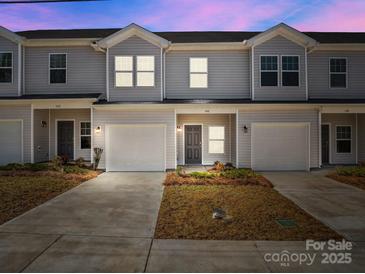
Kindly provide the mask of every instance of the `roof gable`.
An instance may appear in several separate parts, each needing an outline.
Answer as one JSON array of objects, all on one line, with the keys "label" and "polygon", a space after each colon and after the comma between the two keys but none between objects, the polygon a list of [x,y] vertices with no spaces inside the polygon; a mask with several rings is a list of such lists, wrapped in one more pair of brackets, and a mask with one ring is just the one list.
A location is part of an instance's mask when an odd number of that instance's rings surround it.
[{"label": "roof gable", "polygon": [[21,43],[24,39],[24,38],[9,30],[4,27],[0,26],[0,36],[4,37],[11,41],[15,43]]},{"label": "roof gable", "polygon": [[257,35],[243,42],[249,46],[255,46],[263,43],[279,35],[300,45],[304,47],[311,47],[315,46],[318,42],[312,38],[301,32],[283,23],[281,23],[269,29],[268,30]]},{"label": "roof gable", "polygon": [[133,23],[120,30],[97,42],[98,46],[102,48],[109,48],[133,36],[137,36],[153,44],[162,48],[165,48],[169,46],[170,42],[167,40],[141,27]]}]

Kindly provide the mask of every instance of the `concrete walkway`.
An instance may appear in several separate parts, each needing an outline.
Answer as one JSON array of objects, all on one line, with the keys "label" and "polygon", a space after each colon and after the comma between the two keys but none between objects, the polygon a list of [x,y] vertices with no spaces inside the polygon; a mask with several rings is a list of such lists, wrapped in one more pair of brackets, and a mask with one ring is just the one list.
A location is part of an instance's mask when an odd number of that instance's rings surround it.
[{"label": "concrete walkway", "polygon": [[[0,272],[208,272],[362,272],[365,268],[365,242],[356,242],[355,248],[351,251],[353,263],[340,265],[322,264],[322,253],[308,251],[317,254],[313,264],[291,262],[284,267],[281,263],[264,260],[265,256],[287,252],[294,254],[308,253],[303,242],[239,241],[160,240],[153,238],[162,192],[163,173],[107,173],[85,183],[5,224],[0,227]],[[299,197],[301,192],[313,195],[317,192],[324,196],[328,191],[331,195],[337,192],[325,183],[317,183],[307,174],[288,175],[276,173],[268,174],[280,190],[288,196]],[[297,187],[284,182],[288,176],[297,180]],[[346,190],[351,194],[355,190]],[[307,199],[303,196],[299,201]]]},{"label": "concrete walkway", "polygon": [[351,241],[365,241],[365,191],[333,180],[325,177],[326,169],[321,171],[307,172],[265,172],[264,174],[274,185],[279,192],[294,202],[313,216],[341,234],[347,239]]},{"label": "concrete walkway", "polygon": [[104,173],[97,178],[83,184],[14,219],[0,227],[0,272],[144,272],[152,241],[162,194],[162,183],[165,173]]}]

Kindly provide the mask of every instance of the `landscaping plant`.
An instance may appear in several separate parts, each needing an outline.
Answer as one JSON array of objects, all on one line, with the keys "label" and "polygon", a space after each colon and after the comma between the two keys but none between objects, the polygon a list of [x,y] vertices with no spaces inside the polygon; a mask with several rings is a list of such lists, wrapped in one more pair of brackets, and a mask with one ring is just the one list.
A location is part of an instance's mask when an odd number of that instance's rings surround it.
[{"label": "landscaping plant", "polygon": [[101,157],[102,153],[103,153],[103,149],[101,148],[94,148],[94,169],[95,171],[98,167]]}]

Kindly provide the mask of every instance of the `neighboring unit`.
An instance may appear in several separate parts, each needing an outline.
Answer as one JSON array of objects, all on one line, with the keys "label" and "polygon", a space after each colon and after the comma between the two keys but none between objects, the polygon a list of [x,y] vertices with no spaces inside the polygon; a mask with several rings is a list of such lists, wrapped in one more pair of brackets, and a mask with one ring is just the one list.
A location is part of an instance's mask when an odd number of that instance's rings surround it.
[{"label": "neighboring unit", "polygon": [[216,161],[229,162],[238,167],[245,167],[257,170],[307,170],[333,164],[355,164],[365,160],[365,33],[300,32],[282,23],[263,32],[151,32],[135,24],[119,29],[47,30],[13,32],[0,27],[0,164],[49,161],[58,155],[73,160],[81,157],[88,161],[93,161],[93,148],[104,148],[99,167],[111,171],[162,171],[175,168],[179,165],[209,165]]}]

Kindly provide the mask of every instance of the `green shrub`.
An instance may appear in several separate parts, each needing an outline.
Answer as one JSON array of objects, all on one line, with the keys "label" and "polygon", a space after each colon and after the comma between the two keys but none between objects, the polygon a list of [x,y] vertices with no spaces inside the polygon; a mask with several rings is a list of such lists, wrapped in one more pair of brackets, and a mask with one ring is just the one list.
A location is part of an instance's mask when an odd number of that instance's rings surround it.
[{"label": "green shrub", "polygon": [[24,164],[24,170],[35,171],[44,171],[49,170],[49,165],[46,163],[26,163],[28,164]]},{"label": "green shrub", "polygon": [[2,166],[0,166],[0,170],[7,170],[5,171],[11,170],[15,171],[16,170],[22,170],[24,169],[24,165],[23,164],[15,163],[9,163],[9,164]]},{"label": "green shrub", "polygon": [[58,156],[57,156],[53,158],[51,162],[51,168],[56,171],[61,171],[62,169],[63,164],[63,160],[62,157]]},{"label": "green shrub", "polygon": [[247,178],[251,178],[251,177],[255,178],[258,176],[254,171],[250,169],[245,169],[242,168],[238,169],[229,169],[222,172],[221,171],[221,176],[225,177],[226,178],[232,179]]},{"label": "green shrub", "polygon": [[353,166],[349,167],[338,167],[337,166],[336,171],[338,175],[346,176],[350,176],[365,177],[365,167],[361,166]]},{"label": "green shrub", "polygon": [[49,167],[47,163],[28,163],[24,164],[16,163],[11,163],[0,167],[0,170],[13,171],[42,171],[49,170]]},{"label": "green shrub", "polygon": [[213,178],[219,175],[216,173],[212,173],[205,171],[203,172],[191,172],[189,175],[195,178],[200,179],[208,179]]},{"label": "green shrub", "polygon": [[63,167],[63,169],[64,173],[71,174],[69,173],[78,174],[85,174],[89,172],[89,170],[84,168],[79,167],[75,165],[67,165]]},{"label": "green shrub", "polygon": [[85,161],[83,157],[79,157],[79,158],[75,160],[75,164],[79,167],[85,167]]}]

